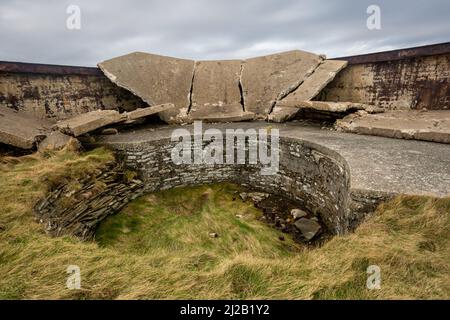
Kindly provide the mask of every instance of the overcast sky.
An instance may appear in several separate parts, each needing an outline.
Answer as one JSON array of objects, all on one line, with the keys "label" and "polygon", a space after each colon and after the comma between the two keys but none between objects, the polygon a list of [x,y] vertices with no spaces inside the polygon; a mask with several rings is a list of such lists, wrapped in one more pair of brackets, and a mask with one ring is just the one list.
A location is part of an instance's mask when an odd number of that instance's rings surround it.
[{"label": "overcast sky", "polygon": [[[201,59],[220,59],[243,58],[294,49],[299,49],[325,54],[329,57],[335,57],[450,41],[450,0],[409,1],[405,0],[330,0],[326,1],[314,0],[172,0],[158,1],[138,0],[134,1],[104,0],[0,0],[0,60],[73,65],[92,66],[103,60],[134,51],[143,51],[184,58]],[[368,5],[378,5],[381,10],[381,30],[369,30],[366,25]],[[78,5],[81,11],[81,30],[69,30],[65,24],[69,16],[66,12],[68,5]]]}]

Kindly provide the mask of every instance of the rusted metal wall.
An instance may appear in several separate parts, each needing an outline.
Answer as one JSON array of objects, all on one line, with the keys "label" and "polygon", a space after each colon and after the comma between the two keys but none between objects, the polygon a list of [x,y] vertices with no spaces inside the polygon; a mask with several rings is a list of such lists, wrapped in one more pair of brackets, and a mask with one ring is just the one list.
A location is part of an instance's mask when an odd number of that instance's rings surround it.
[{"label": "rusted metal wall", "polygon": [[[328,101],[351,101],[372,104],[388,109],[450,109],[450,43],[356,56],[339,58],[349,61],[349,66],[340,73],[322,92],[318,99]],[[107,79],[98,68],[63,66],[10,62],[0,62],[0,106],[23,110],[38,116],[61,120],[72,115],[98,109],[115,109],[130,110],[146,106],[141,100],[129,92],[116,86]]]},{"label": "rusted metal wall", "polygon": [[441,44],[372,54],[350,57],[338,58],[349,61],[349,66],[340,73],[322,92],[318,99],[325,101],[347,101],[367,103],[388,109],[450,109],[450,43]]}]

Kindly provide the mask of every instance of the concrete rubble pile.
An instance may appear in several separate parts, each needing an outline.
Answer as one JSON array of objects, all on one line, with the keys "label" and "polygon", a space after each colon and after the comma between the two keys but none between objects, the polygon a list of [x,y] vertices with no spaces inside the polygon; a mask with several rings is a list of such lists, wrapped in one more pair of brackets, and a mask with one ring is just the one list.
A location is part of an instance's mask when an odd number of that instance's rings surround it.
[{"label": "concrete rubble pile", "polygon": [[168,111],[174,108],[174,104],[169,103],[145,108],[141,108],[128,112],[120,113],[114,110],[98,110],[80,114],[73,117],[58,121],[54,123],[46,119],[39,119],[28,114],[21,113],[8,108],[0,108],[0,143],[24,149],[57,150],[62,148],[71,141],[71,137],[78,137],[106,126],[122,123],[131,123],[137,120],[156,113]]},{"label": "concrete rubble pile", "polygon": [[9,108],[0,108],[0,143],[5,144],[24,149],[30,149],[36,146],[40,141],[44,140],[47,134],[51,132],[51,122],[45,119],[37,119],[27,114],[13,110]]},{"label": "concrete rubble pile", "polygon": [[342,131],[351,133],[371,135],[403,139],[411,139],[445,143],[450,143],[450,112],[445,110],[424,111],[402,110],[390,111],[378,114],[372,114],[362,111],[349,115],[341,120],[337,120],[335,125],[338,131]]}]

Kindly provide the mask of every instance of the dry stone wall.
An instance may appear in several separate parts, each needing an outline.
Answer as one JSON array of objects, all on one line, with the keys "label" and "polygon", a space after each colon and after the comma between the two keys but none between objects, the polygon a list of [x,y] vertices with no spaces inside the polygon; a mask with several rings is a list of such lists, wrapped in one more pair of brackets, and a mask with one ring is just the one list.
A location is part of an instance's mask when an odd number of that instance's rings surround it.
[{"label": "dry stone wall", "polygon": [[[145,191],[150,192],[177,187],[227,181],[257,189],[274,194],[287,195],[299,202],[312,212],[319,214],[329,229],[336,234],[344,233],[352,228],[353,223],[361,217],[357,214],[353,217],[348,209],[349,185],[349,175],[345,161],[336,154],[294,139],[282,138],[280,142],[280,169],[275,175],[261,175],[261,166],[246,164],[223,164],[209,165],[205,164],[175,165],[171,158],[171,152],[176,143],[164,138],[156,141],[128,144],[117,144],[112,146],[122,157],[127,165],[138,172],[145,185]],[[246,152],[249,152],[247,143]]]},{"label": "dry stone wall", "polygon": [[78,181],[72,181],[59,185],[35,205],[34,210],[40,223],[44,225],[45,231],[52,236],[72,235],[84,240],[89,240],[93,238],[96,229],[99,223],[106,217],[117,212],[121,209],[130,201],[141,195],[144,189],[144,185],[140,180],[127,176],[127,171],[122,167],[120,163],[112,162],[100,172],[95,175],[85,177]]}]

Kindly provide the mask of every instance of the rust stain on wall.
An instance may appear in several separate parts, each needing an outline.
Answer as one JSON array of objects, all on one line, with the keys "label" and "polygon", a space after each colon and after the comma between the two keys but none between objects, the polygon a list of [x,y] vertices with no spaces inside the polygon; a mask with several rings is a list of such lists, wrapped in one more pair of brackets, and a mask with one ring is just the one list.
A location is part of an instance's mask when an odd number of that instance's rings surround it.
[{"label": "rust stain on wall", "polygon": [[318,99],[326,101],[351,101],[371,104],[388,109],[419,109],[426,108],[431,110],[450,109],[450,54],[438,55],[405,59],[400,60],[358,64],[352,64],[340,73],[322,92]]},{"label": "rust stain on wall", "polygon": [[17,110],[21,110],[32,114],[41,118],[49,118],[57,120],[63,119],[74,115],[94,110],[105,109],[113,109],[121,111],[131,110],[141,107],[147,106],[143,101],[129,92],[112,84],[107,78],[102,75],[54,75],[19,73],[0,73],[0,106],[5,106]]}]

